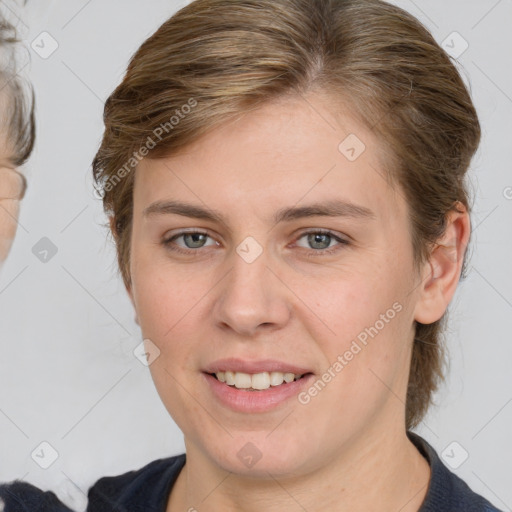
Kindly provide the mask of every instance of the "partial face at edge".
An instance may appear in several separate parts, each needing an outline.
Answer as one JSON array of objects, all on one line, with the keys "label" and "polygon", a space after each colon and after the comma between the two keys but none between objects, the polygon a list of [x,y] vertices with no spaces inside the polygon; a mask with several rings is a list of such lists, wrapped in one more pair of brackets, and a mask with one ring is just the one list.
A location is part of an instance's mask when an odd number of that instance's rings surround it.
[{"label": "partial face at edge", "polygon": [[9,166],[2,164],[0,167],[0,267],[7,257],[13,242],[16,232],[20,201],[24,195],[26,183],[24,177],[15,169]]},{"label": "partial face at edge", "polygon": [[[194,449],[228,471],[277,474],[310,472],[348,451],[360,435],[403,427],[405,394],[413,333],[414,311],[419,297],[418,278],[414,270],[407,209],[403,196],[384,181],[377,143],[373,136],[351,117],[344,114],[335,119],[325,98],[311,96],[306,103],[301,98],[270,104],[236,122],[222,126],[179,155],[160,160],[145,160],[139,165],[136,176],[131,254],[132,297],[144,338],[149,339],[161,352],[150,368],[157,389],[167,409],[184,432],[188,450]],[[219,394],[219,383],[206,374],[216,361],[229,358],[245,361],[273,360],[307,370],[309,382],[273,407],[249,411],[228,404]],[[357,205],[341,208],[338,216],[285,214],[276,224],[275,216],[281,211],[313,205],[324,207],[336,201]],[[222,221],[181,215],[167,205],[170,200],[213,210],[222,216]],[[245,468],[236,454],[250,441],[264,456],[253,469]],[[309,390],[327,371],[332,378],[318,393]],[[367,147],[355,160],[362,148],[353,134]],[[190,231],[204,234],[183,236]]]}]

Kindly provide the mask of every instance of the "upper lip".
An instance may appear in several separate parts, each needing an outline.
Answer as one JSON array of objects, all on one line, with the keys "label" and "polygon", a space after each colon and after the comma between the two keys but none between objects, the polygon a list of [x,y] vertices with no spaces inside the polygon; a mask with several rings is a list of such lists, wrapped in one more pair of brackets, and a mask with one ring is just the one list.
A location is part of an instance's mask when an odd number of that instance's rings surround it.
[{"label": "upper lip", "polygon": [[271,359],[259,360],[244,360],[237,358],[226,358],[217,360],[208,365],[204,370],[207,373],[216,373],[222,371],[229,371],[253,374],[265,372],[273,372],[292,373],[298,375],[303,375],[312,371],[286,362]]}]

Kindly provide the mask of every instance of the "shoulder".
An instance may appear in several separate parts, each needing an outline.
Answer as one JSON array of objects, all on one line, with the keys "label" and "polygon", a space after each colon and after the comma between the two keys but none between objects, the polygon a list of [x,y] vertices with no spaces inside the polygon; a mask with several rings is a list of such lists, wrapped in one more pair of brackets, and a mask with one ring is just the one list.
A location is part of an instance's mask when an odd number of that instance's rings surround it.
[{"label": "shoulder", "polygon": [[73,512],[69,508],[62,503],[53,492],[47,491],[43,491],[29,483],[16,480],[12,483],[0,485],[0,510],[4,512],[32,512],[36,511],[41,512]]},{"label": "shoulder", "polygon": [[449,470],[444,464],[433,447],[424,439],[417,434],[409,431],[406,433],[411,441],[428,461],[431,469],[431,477],[429,486],[426,497],[419,512],[501,512],[482,496],[476,493],[460,478]]},{"label": "shoulder", "polygon": [[186,460],[185,453],[174,457],[155,460],[141,468],[116,476],[101,477],[89,490],[87,512],[129,512],[143,511],[147,512],[163,510],[169,494],[174,483]]}]

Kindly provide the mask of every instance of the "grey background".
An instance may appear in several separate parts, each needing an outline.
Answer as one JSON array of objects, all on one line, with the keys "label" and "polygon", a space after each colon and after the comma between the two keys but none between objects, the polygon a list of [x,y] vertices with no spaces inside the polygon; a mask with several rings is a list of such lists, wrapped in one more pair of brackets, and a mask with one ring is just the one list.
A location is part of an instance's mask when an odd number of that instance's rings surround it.
[{"label": "grey background", "polygon": [[[2,344],[0,370],[0,481],[23,478],[46,489],[53,489],[65,502],[82,511],[87,487],[98,477],[132,470],[156,458],[183,452],[182,435],[160,402],[147,369],[132,355],[141,338],[132,309],[116,270],[115,252],[104,225],[106,221],[100,202],[93,194],[89,167],[102,133],[102,103],[120,80],[131,53],[165,20],[184,3],[170,1],[82,0],[31,2],[23,8],[13,0],[3,2],[3,10],[17,25],[28,45],[34,41],[41,46],[41,33],[46,31],[58,42],[58,49],[46,59],[31,49],[31,64],[26,69],[36,89],[38,136],[36,151],[25,169],[30,185],[22,207],[19,230],[11,255],[0,277],[0,337]],[[512,103],[512,4],[511,0],[434,1],[404,0],[396,3],[422,20],[440,43],[446,39],[456,50],[462,43],[450,36],[456,30],[470,45],[457,61],[469,85],[483,126],[483,141],[470,171],[475,198],[472,260],[468,278],[462,282],[450,307],[451,322],[448,337],[451,367],[446,384],[436,397],[437,403],[418,430],[440,453],[457,462],[465,450],[470,457],[454,472],[503,510],[512,510],[512,442],[510,436],[512,417],[511,359],[512,276],[510,270],[512,240],[512,176],[510,158]],[[42,469],[31,456],[32,452],[51,456],[51,449],[36,450],[43,441],[49,442],[59,457],[48,469]],[[58,250],[45,264],[31,250],[45,236]]]}]

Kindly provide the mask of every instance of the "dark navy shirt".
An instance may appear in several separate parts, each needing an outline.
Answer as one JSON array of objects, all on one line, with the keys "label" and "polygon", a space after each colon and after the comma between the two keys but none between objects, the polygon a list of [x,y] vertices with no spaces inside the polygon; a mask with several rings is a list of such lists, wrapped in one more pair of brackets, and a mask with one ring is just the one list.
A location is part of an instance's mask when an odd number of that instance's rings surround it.
[{"label": "dark navy shirt", "polygon": [[[180,471],[185,465],[186,455],[182,454],[177,456],[156,460],[137,470],[128,472],[118,476],[101,478],[88,490],[89,503],[86,512],[165,512],[169,495]],[[426,497],[418,512],[502,512],[481,496],[473,492],[466,483],[448,469],[443,463],[432,446],[417,434],[408,431],[408,436],[429,463],[431,470],[431,477]],[[3,512],[70,512],[57,498],[51,491],[45,493],[27,483],[15,482],[9,485],[0,486],[0,498],[4,503]]]},{"label": "dark navy shirt", "polygon": [[[165,512],[169,495],[174,483],[186,460],[185,453],[174,457],[156,460],[136,471],[131,471],[119,476],[101,478],[89,489],[89,504],[86,512]],[[432,446],[420,436],[412,432],[407,432],[408,436],[429,463],[431,470],[431,477],[427,494],[419,512],[501,512],[481,496],[473,492],[466,483],[448,469],[443,463]]]},{"label": "dark navy shirt", "polygon": [[44,492],[32,485],[28,483],[20,481],[15,481],[7,485],[0,485],[0,512],[73,512],[59,500],[53,492]]}]

